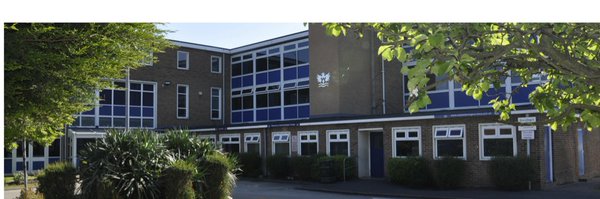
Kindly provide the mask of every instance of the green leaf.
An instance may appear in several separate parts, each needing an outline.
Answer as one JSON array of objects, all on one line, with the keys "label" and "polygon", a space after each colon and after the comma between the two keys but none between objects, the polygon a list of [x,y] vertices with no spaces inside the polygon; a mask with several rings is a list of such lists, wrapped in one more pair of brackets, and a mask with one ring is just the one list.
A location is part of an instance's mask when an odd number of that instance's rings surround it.
[{"label": "green leaf", "polygon": [[445,38],[443,34],[437,33],[438,34],[434,34],[429,37],[429,41],[431,45],[431,46],[441,48],[444,46]]},{"label": "green leaf", "polygon": [[405,50],[402,46],[400,46],[396,47],[397,56],[396,54],[397,59],[401,62],[406,62],[407,58],[407,54]]},{"label": "green leaf", "polygon": [[482,96],[483,96],[483,92],[479,89],[474,89],[473,94],[473,98],[477,100],[481,100]]}]

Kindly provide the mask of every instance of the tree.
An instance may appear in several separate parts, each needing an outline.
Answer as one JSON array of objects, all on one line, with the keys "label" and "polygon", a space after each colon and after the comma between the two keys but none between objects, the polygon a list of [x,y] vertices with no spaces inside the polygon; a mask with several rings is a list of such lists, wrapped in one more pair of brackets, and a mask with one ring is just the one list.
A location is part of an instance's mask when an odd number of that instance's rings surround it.
[{"label": "tree", "polygon": [[[165,38],[166,31],[158,29],[154,24],[128,24],[122,23],[100,24],[92,23],[86,24],[67,23],[63,24],[4,24],[5,38],[4,42],[5,48],[5,146],[10,149],[15,148],[17,141],[22,141],[24,167],[27,168],[26,159],[26,145],[31,141],[47,145],[61,135],[65,125],[70,124],[74,121],[74,114],[93,108],[96,100],[95,91],[112,86],[109,80],[124,77],[126,70],[138,68],[143,65],[143,60],[154,61],[154,58],[149,56],[153,52],[160,52],[171,44]],[[27,189],[27,175],[24,168],[25,177],[25,186]]]},{"label": "tree", "polygon": [[[344,23],[324,23],[327,33],[334,36],[353,34],[362,37],[364,31],[375,31],[381,43],[378,53],[389,62],[395,59],[403,63],[409,60],[417,60],[414,67],[402,66],[402,73],[408,76],[409,104],[409,111],[413,113],[431,103],[427,90],[444,81],[439,81],[433,84],[429,83],[432,75],[445,81],[452,80],[463,85],[461,89],[478,101],[493,86],[497,89],[507,76],[520,77],[522,81],[521,85],[513,90],[505,100],[498,97],[490,102],[496,112],[500,112],[500,120],[509,120],[511,111],[517,108],[511,102],[512,93],[523,87],[535,76],[541,75],[548,78],[528,96],[538,111],[547,115],[547,122],[555,129],[559,126],[566,127],[575,122],[583,122],[589,130],[600,126],[600,24],[579,24],[571,23],[549,24],[513,23],[383,23],[356,24]],[[415,48],[409,52],[406,47]]]}]

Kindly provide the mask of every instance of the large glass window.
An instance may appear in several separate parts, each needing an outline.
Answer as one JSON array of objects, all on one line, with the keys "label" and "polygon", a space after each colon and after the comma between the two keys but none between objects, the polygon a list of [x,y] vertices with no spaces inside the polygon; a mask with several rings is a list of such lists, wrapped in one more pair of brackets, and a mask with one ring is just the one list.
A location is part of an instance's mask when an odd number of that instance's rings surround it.
[{"label": "large glass window", "polygon": [[60,156],[60,139],[57,139],[53,141],[53,142],[49,147],[49,156],[51,157],[55,157]]},{"label": "large glass window", "polygon": [[221,92],[221,88],[211,88],[211,119],[217,119],[215,120],[221,119],[221,99],[222,95]]},{"label": "large glass window", "polygon": [[225,134],[220,136],[222,151],[225,152],[229,153],[236,154],[240,152],[240,138],[239,134]]},{"label": "large glass window", "polygon": [[331,130],[327,131],[327,152],[329,156],[339,155],[350,156],[349,137],[349,130]]},{"label": "large glass window", "polygon": [[177,118],[183,119],[187,119],[189,110],[188,111],[189,103],[188,95],[189,91],[188,85],[177,85]]},{"label": "large glass window", "polygon": [[516,144],[516,136],[515,127],[510,125],[488,124],[481,124],[480,127],[480,160],[489,160],[494,157],[504,157],[515,156],[517,155]]},{"label": "large glass window", "polygon": [[177,60],[178,60],[177,64],[177,68],[180,69],[189,69],[189,53],[184,51],[177,51]]},{"label": "large glass window", "polygon": [[438,159],[441,157],[455,157],[459,158],[466,159],[465,150],[466,149],[465,142],[465,127],[462,125],[453,125],[451,126],[434,126],[433,134],[434,140],[434,159]]},{"label": "large glass window", "polygon": [[392,142],[393,153],[393,157],[412,157],[421,155],[421,132],[420,127],[402,127],[398,128],[392,128],[392,136],[393,144]]},{"label": "large glass window", "polygon": [[260,155],[260,134],[258,133],[248,133],[250,134],[245,134],[245,140],[244,138],[245,148],[245,152],[248,153],[254,153]]},{"label": "large glass window", "polygon": [[290,133],[288,132],[274,132],[272,136],[272,154],[277,155],[285,155],[290,156]]},{"label": "large glass window", "polygon": [[214,73],[221,73],[222,63],[222,58],[217,56],[211,56],[211,72]]},{"label": "large glass window", "polygon": [[311,131],[307,132],[299,132],[299,140],[300,144],[299,145],[300,149],[298,150],[300,156],[310,156],[317,155],[318,153],[318,131]]}]

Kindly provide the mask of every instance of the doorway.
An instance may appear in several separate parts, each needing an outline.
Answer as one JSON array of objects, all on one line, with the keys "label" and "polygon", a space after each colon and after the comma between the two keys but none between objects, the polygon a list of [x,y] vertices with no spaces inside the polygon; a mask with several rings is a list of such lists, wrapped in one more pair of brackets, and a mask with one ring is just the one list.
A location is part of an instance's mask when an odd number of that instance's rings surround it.
[{"label": "doorway", "polygon": [[381,132],[371,132],[369,136],[370,136],[370,163],[371,177],[376,178],[380,178],[384,177],[384,156],[383,137],[383,133]]},{"label": "doorway", "polygon": [[360,178],[380,178],[384,177],[384,152],[383,129],[379,128],[374,129],[359,129],[358,136],[358,173]]}]

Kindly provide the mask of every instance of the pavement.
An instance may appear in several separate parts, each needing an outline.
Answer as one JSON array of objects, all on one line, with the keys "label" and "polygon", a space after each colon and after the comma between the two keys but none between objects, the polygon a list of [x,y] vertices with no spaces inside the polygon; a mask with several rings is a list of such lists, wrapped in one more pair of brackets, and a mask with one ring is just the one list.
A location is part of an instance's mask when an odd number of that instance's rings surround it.
[{"label": "pavement", "polygon": [[580,182],[562,185],[553,186],[544,190],[528,191],[501,191],[490,188],[469,188],[450,190],[422,189],[416,189],[408,188],[393,184],[384,180],[355,180],[330,184],[312,183],[296,186],[296,189],[334,193],[357,195],[377,196],[399,198],[432,198],[441,199],[454,198],[458,199],[471,198],[496,198],[500,199],[511,198],[541,199],[552,198],[600,198],[600,178],[596,178],[584,182]]}]

